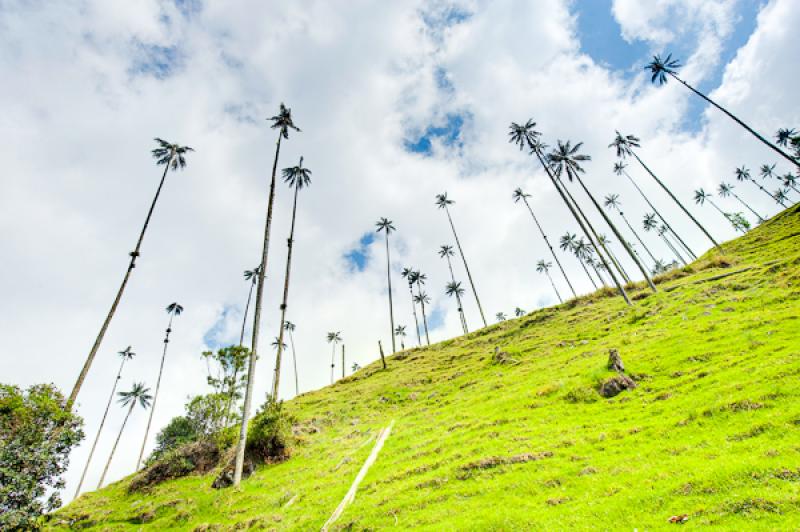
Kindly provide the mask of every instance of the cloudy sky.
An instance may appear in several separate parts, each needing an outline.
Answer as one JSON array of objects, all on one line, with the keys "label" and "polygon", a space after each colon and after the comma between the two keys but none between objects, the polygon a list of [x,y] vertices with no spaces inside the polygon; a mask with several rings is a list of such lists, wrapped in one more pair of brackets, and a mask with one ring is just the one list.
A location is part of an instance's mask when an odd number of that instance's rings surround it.
[{"label": "cloudy sky", "polygon": [[[374,221],[385,215],[396,225],[391,248],[396,322],[410,327],[406,345],[415,345],[409,296],[398,271],[411,264],[427,273],[432,341],[453,337],[460,330],[455,304],[442,293],[450,274],[436,250],[453,241],[444,213],[434,207],[435,194],[446,191],[455,202],[451,211],[487,316],[553,304],[557,298],[534,264],[547,253],[526,210],[510,198],[514,187],[523,187],[551,240],[578,229],[534,160],[507,143],[508,123],[533,118],[549,144],[561,139],[585,142],[587,183],[597,195],[619,193],[627,216],[638,226],[646,208],[629,182],[611,172],[615,154],[607,147],[616,129],[642,137],[641,155],[719,240],[735,237],[734,231],[713,207],[691,202],[693,189],[715,190],[721,180],[732,182],[735,167],[777,162],[773,154],[680,85],[652,86],[642,67],[653,53],[673,52],[685,65],[680,74],[764,133],[800,124],[793,61],[800,46],[800,4],[792,0],[610,0],[335,2],[304,0],[290,3],[177,0],[40,2],[0,1],[0,154],[0,337],[2,341],[2,381],[25,385],[48,380],[68,393],[113,298],[161,173],[149,155],[155,136],[194,147],[187,169],[169,175],[127,292],[78,400],[91,443],[117,368],[116,352],[130,344],[138,355],[123,374],[123,389],[139,380],[154,387],[168,303],[178,300],[187,310],[175,321],[155,423],[158,428],[180,412],[188,396],[206,391],[201,351],[236,342],[248,286],[241,274],[259,261],[267,188],[276,137],[266,120],[285,101],[302,131],[284,142],[279,167],[294,165],[301,155],[313,172],[311,188],[300,193],[289,315],[295,324],[301,390],[317,389],[329,383],[328,331],[341,331],[347,347],[348,364],[374,361],[378,339],[390,345],[383,241],[374,235]],[[278,188],[262,335],[269,341],[276,335],[291,204],[288,186]],[[709,244],[634,162],[628,169],[695,251],[705,251]],[[136,410],[111,469],[112,480],[132,472],[147,416]],[[124,413],[114,406],[86,485],[94,488]],[[739,195],[766,217],[778,207],[752,184],[736,183]],[[256,399],[261,404],[270,379],[274,352],[266,346],[257,370]],[[86,441],[74,454],[65,497],[70,498],[88,453]],[[591,289],[576,260],[560,255],[569,275],[581,292]],[[480,324],[474,298],[465,297],[468,326]],[[659,257],[670,258],[667,247],[650,233],[646,242]],[[743,210],[733,199],[713,198],[726,210]],[[286,399],[295,392],[288,372],[281,393]],[[455,261],[456,276],[466,282],[462,264]],[[573,189],[587,210],[586,196]]]}]

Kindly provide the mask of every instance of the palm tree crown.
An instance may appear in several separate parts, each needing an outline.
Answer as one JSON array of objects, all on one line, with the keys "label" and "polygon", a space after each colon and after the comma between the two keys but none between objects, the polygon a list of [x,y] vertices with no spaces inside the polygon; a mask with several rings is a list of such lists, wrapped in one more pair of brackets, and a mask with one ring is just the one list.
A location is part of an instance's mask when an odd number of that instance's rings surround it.
[{"label": "palm tree crown", "polygon": [[455,204],[454,200],[448,199],[446,191],[444,193],[436,195],[436,205],[440,208],[445,208],[449,205]]},{"label": "palm tree crown", "polygon": [[776,164],[769,165],[765,164],[760,167],[760,173],[761,177],[765,179],[773,177]]},{"label": "palm tree crown", "polygon": [[645,70],[650,70],[651,74],[651,82],[655,83],[657,81],[660,86],[667,82],[666,74],[675,74],[681,66],[678,60],[672,58],[670,53],[662,60],[659,55],[655,55],[652,61],[645,66]]},{"label": "palm tree crown", "polygon": [[732,193],[732,191],[734,187],[732,184],[727,184],[723,182],[719,184],[718,191],[718,192],[721,197],[729,197]]},{"label": "palm tree crown", "polygon": [[604,199],[604,205],[608,208],[617,210],[621,209],[620,208],[619,194],[608,194]]},{"label": "palm tree crown", "polygon": [[172,303],[166,307],[166,312],[171,315],[178,316],[182,313],[184,309],[179,303],[175,302]]},{"label": "palm tree crown", "polygon": [[388,234],[397,229],[393,226],[393,222],[382,216],[379,221],[375,224],[377,228],[376,232],[386,231]]},{"label": "palm tree crown", "polygon": [[694,191],[694,199],[697,204],[703,205],[706,200],[711,197],[711,194],[707,193],[701,188]]},{"label": "palm tree crown", "polygon": [[[614,141],[608,146],[616,149],[617,157],[624,158],[629,155],[632,155],[632,148],[636,148],[640,147],[640,139],[633,135],[622,135],[619,131],[615,131],[616,135]],[[625,167],[623,163],[620,162],[615,164],[614,170],[618,175],[621,174]]]},{"label": "palm tree crown", "polygon": [[751,179],[750,170],[743,166],[736,168],[735,172],[736,180],[743,181]]},{"label": "palm tree crown", "polygon": [[145,409],[149,407],[153,396],[149,394],[150,389],[145,387],[144,383],[135,383],[130,391],[124,392],[119,392],[118,395],[120,397],[119,402],[124,406],[128,406],[129,404],[138,402]]},{"label": "palm tree crown", "polygon": [[776,136],[776,140],[777,144],[786,147],[791,139],[797,135],[797,131],[793,128],[782,128],[777,131]]},{"label": "palm tree crown", "polygon": [[509,142],[518,145],[521,151],[526,145],[529,149],[533,150],[540,145],[539,137],[541,133],[532,129],[537,125],[532,119],[528,119],[524,124],[519,124],[512,122],[510,126],[509,137]]},{"label": "palm tree crown", "polygon": [[446,285],[445,293],[449,296],[453,296],[455,295],[460,296],[464,295],[465,291],[461,286],[461,282],[451,282]]},{"label": "palm tree crown", "polygon": [[257,282],[259,273],[260,267],[256,266],[253,270],[245,270],[243,275],[245,280],[250,281],[254,284]]},{"label": "palm tree crown", "polygon": [[127,360],[131,360],[136,356],[136,352],[132,352],[132,348],[133,347],[129,346],[123,350],[118,352],[118,353],[122,359]]},{"label": "palm tree crown", "polygon": [[293,331],[296,329],[296,325],[294,323],[287,320],[284,325],[284,329],[287,331]]},{"label": "palm tree crown", "polygon": [[159,146],[151,151],[153,157],[156,159],[157,165],[169,165],[173,170],[182,169],[186,167],[185,155],[189,152],[194,151],[191,147],[170,143],[160,138],[154,139]]},{"label": "palm tree crown", "polygon": [[402,325],[398,325],[395,329],[394,331],[394,335],[399,337],[403,337],[407,336],[406,332],[405,331],[406,327]]},{"label": "palm tree crown", "polygon": [[584,169],[581,167],[580,162],[592,160],[590,156],[578,153],[583,143],[579,142],[573,146],[569,140],[565,142],[558,140],[557,146],[547,157],[553,171],[557,177],[561,177],[561,173],[565,173],[570,181],[576,178],[578,173],[584,173]]},{"label": "palm tree crown", "polygon": [[279,129],[281,136],[288,139],[289,137],[289,129],[292,129],[298,132],[302,131],[294,125],[291,113],[291,109],[287,107],[281,102],[278,115],[269,118],[273,123],[271,126],[272,129]]},{"label": "palm tree crown", "polygon": [[506,315],[502,312],[498,312],[496,315],[496,319],[499,321],[504,321],[507,319]]},{"label": "palm tree crown", "polygon": [[310,185],[310,177],[312,173],[310,169],[302,167],[304,158],[301,156],[297,166],[285,168],[281,171],[285,182],[289,184],[290,187],[297,187],[298,190]]},{"label": "palm tree crown", "polygon": [[545,273],[549,271],[549,270],[552,266],[552,262],[550,262],[543,260],[539,260],[536,265],[536,271],[539,273]]},{"label": "palm tree crown", "polygon": [[336,332],[331,332],[327,333],[327,342],[330,343],[337,343],[342,341],[341,334],[340,330]]},{"label": "palm tree crown", "polygon": [[439,248],[441,249],[438,251],[439,256],[443,258],[449,256],[454,256],[454,252],[452,246],[448,245],[443,245]]}]

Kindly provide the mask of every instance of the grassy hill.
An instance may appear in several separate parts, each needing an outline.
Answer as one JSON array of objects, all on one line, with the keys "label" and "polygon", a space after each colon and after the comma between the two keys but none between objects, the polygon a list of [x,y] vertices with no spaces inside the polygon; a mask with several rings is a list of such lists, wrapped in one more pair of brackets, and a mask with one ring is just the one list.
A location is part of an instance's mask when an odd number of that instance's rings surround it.
[{"label": "grassy hill", "polygon": [[[243,483],[243,491],[211,489],[213,474],[170,481],[145,494],[126,494],[129,478],[80,498],[53,516],[52,525],[118,530],[135,529],[229,530],[249,528],[318,530],[336,508],[372,448],[377,432],[395,419],[393,430],[351,504],[333,527],[349,529],[498,530],[671,529],[670,516],[688,513],[687,528],[712,525],[729,530],[784,530],[800,528],[800,210],[794,207],[726,246],[724,257],[711,252],[689,267],[661,277],[657,295],[640,286],[632,290],[636,306],[629,307],[607,290],[422,349],[413,349],[389,358],[385,372],[378,362],[329,387],[302,395],[285,406],[299,421],[300,440],[288,462],[261,468]],[[610,348],[617,348],[638,387],[606,400],[597,393],[598,384],[613,374],[605,368]],[[509,355],[507,363],[492,362],[495,346]]]}]

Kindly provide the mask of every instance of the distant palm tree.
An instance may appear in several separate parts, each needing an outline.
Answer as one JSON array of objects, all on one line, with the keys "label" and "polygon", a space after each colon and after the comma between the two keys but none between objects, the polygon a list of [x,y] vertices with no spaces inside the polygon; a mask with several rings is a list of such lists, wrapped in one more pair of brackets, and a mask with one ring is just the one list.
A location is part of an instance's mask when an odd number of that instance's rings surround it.
[{"label": "distant palm tree", "polygon": [[75,492],[74,498],[78,497],[98,442],[114,397],[115,392],[120,379],[125,362],[132,359],[137,355],[132,351],[131,345],[118,353],[121,359],[121,361],[118,372],[114,381],[109,399],[89,454],[78,485]]},{"label": "distant palm tree", "polygon": [[539,260],[536,265],[536,271],[539,273],[544,273],[550,281],[553,288],[558,298],[560,303],[563,303],[563,300],[554,283],[549,273],[549,269],[552,267],[552,263],[544,260]]},{"label": "distant palm tree", "polygon": [[404,341],[404,339],[407,335],[405,331],[406,327],[403,325],[399,325],[395,327],[394,332],[394,336],[399,337],[400,339],[401,346],[401,350],[405,350]]},{"label": "distant palm tree", "polygon": [[278,346],[281,345],[284,349],[288,347],[286,343],[281,344],[279,338],[274,336],[274,340],[270,343],[272,347],[277,350]]},{"label": "distant palm tree", "polygon": [[332,344],[331,374],[331,385],[334,381],[335,353],[337,344],[342,341],[341,332],[328,332],[327,335],[327,342]]},{"label": "distant palm tree", "polygon": [[459,305],[459,314],[462,327],[464,334],[468,334],[468,333],[463,313],[460,305],[460,300],[463,295],[465,291],[461,286],[460,282],[452,281],[446,285],[445,292],[448,296],[455,296],[457,300],[457,304]]},{"label": "distant palm tree", "polygon": [[418,294],[414,296],[415,303],[419,304],[421,308],[423,318],[423,322],[426,338],[427,345],[430,345],[429,335],[426,316],[425,305],[430,303],[430,299],[426,293],[421,290],[420,284],[423,283],[426,277],[425,274],[420,274],[418,272],[417,278]]},{"label": "distant palm tree", "polygon": [[[686,262],[677,250],[667,238],[666,239],[666,226],[662,224],[660,228],[655,214],[649,213],[651,214],[645,214],[643,221],[643,227],[646,232],[653,230],[659,235],[668,247],[679,260],[686,266]],[[661,228],[664,228],[665,230],[661,232]]]},{"label": "distant palm tree", "polygon": [[521,317],[525,315],[526,313],[524,310],[519,307],[516,307],[514,312],[516,317]]},{"label": "distant palm tree", "polygon": [[284,330],[288,332],[289,337],[291,346],[293,362],[296,390],[296,395],[299,395],[299,382],[297,366],[296,353],[295,345],[293,339],[293,333],[296,328],[296,325],[288,320],[287,319],[284,325]]},{"label": "distant palm tree", "polygon": [[354,362],[351,369],[353,373],[357,372],[360,368],[360,366],[359,364]]},{"label": "distant palm tree", "polygon": [[775,177],[775,173],[776,164],[769,165],[763,164],[760,168],[759,172],[762,179],[766,179]]},{"label": "distant palm tree", "polygon": [[152,397],[149,393],[150,389],[145,387],[144,383],[135,383],[130,391],[118,393],[120,403],[124,406],[130,406],[121,426],[119,433],[116,439],[98,484],[98,490],[102,487],[110,465],[123,432],[129,418],[136,404],[140,404],[142,408],[146,410],[150,405]]},{"label": "distant palm tree", "polygon": [[451,227],[458,250],[464,264],[465,270],[475,298],[484,326],[488,326],[487,325],[479,298],[464,254],[451,216],[449,210],[448,206],[454,204],[455,202],[447,197],[447,192],[436,195],[436,203],[439,208],[445,210]]},{"label": "distant palm tree", "polygon": [[656,259],[630,223],[621,208],[621,204],[618,194],[609,194],[604,199],[604,204],[606,208],[617,211],[629,229],[634,235],[637,240],[645,250],[653,261],[654,263]]},{"label": "distant palm tree", "polygon": [[249,282],[250,285],[245,309],[243,317],[239,346],[243,346],[243,340],[247,321],[247,317],[251,300],[253,289],[256,285],[258,278],[259,268],[258,266],[252,270],[244,270],[244,279]]},{"label": "distant palm tree", "polygon": [[787,188],[789,188],[798,193],[800,192],[796,186],[798,177],[790,173],[786,173],[785,175],[781,176],[782,184]]},{"label": "distant palm tree", "polygon": [[131,258],[125,275],[110,309],[104,321],[68,399],[67,404],[68,410],[72,407],[83,384],[110,323],[119,304],[131,274],[136,265],[136,261],[140,254],[141,246],[163,186],[169,169],[176,170],[186,168],[186,154],[194,150],[189,147],[173,144],[159,138],[155,138],[158,147],[151,151],[152,155],[156,160],[156,165],[164,165],[164,171],[146,217],[134,250],[129,254]]},{"label": "distant palm tree", "polygon": [[760,223],[766,220],[762,217],[755,211],[733,191],[734,185],[721,182],[718,188],[718,192],[721,197],[727,197],[732,196],[736,199],[752,213],[757,217]]},{"label": "distant palm tree", "polygon": [[387,262],[387,273],[388,295],[389,300],[390,332],[392,343],[392,352],[396,352],[396,347],[395,338],[393,333],[394,329],[393,308],[392,297],[391,274],[391,269],[389,245],[389,236],[392,231],[396,230],[391,220],[383,217],[376,223],[377,232],[385,231],[386,252]]},{"label": "distant palm tree", "polygon": [[[677,198],[673,193],[650,169],[642,160],[634,149],[640,147],[640,139],[633,135],[627,135],[623,136],[619,131],[616,131],[616,136],[613,142],[608,146],[615,148],[617,156],[621,158],[625,158],[629,155],[634,157],[637,161],[645,170],[661,187],[680,208],[705,235],[721,253],[722,248],[704,227]],[[665,221],[661,215],[657,213],[663,224],[670,228],[669,224]],[[695,254],[691,253],[692,257]]]},{"label": "distant palm tree", "polygon": [[[451,278],[451,284],[460,286],[460,283],[456,283],[450,257],[454,256],[454,252],[451,245],[441,245],[439,252],[439,256],[445,258],[446,258]],[[468,334],[468,330],[461,298],[465,290],[462,289],[451,292],[446,292],[450,295],[454,295],[456,298],[461,323],[464,334]]]},{"label": "distant palm tree", "polygon": [[140,469],[147,440],[153,417],[160,388],[160,384],[162,376],[169,340],[173,318],[180,315],[184,310],[182,306],[176,302],[174,302],[165,307],[169,317],[168,327],[166,328],[165,335],[163,342],[163,351],[158,374],[156,387],[150,412],[139,456],[137,462],[136,470]]},{"label": "distant palm tree", "polygon": [[776,152],[794,164],[799,164],[793,158],[751,128],[744,122],[724,108],[677,76],[677,69],[682,66],[677,59],[672,59],[670,54],[662,60],[658,55],[654,56],[652,61],[644,67],[652,73],[651,82],[661,85],[666,84],[668,75],[680,83],[707,102],[721,111],[756,138]]},{"label": "distant palm tree", "polygon": [[[606,286],[606,281],[600,273],[600,269],[594,259],[595,249],[581,237],[576,242],[573,251],[580,260],[592,268],[602,284]],[[606,268],[601,261],[600,266]]]},{"label": "distant palm tree", "polygon": [[558,266],[574,297],[578,297],[572,285],[552,247],[546,234],[539,223],[527,199],[530,195],[523,192],[521,188],[514,189],[514,191],[512,196],[516,204],[520,200],[522,200],[529,211],[541,235],[549,249],[553,258]]},{"label": "distant palm tree", "polygon": [[749,168],[748,170],[744,165],[735,169],[735,176],[738,181],[743,182],[748,181],[756,185],[760,190],[766,194],[771,198],[776,201],[778,201],[774,194],[771,193],[752,177]]},{"label": "distant palm tree", "polygon": [[418,339],[418,346],[421,346],[421,336],[419,323],[418,318],[416,311],[416,305],[414,299],[413,287],[414,283],[415,271],[410,267],[405,267],[401,272],[401,276],[407,280],[409,288],[410,295],[412,303],[412,310],[414,318],[415,324],[415,329]]},{"label": "distant palm tree", "polygon": [[[601,233],[598,236],[598,242],[602,244],[608,251],[609,256],[612,258],[613,262],[618,265],[618,269],[626,282],[631,282],[631,277],[627,273],[618,257],[611,247],[612,241],[605,234]],[[635,256],[638,258],[638,255]],[[635,250],[633,253],[635,254]]]},{"label": "distant palm tree", "polygon": [[576,234],[568,232],[560,238],[560,247],[562,250],[570,252],[574,254],[578,260],[587,276],[590,280],[594,288],[597,289],[598,287],[593,278],[590,274],[581,256],[576,251],[578,239]]},{"label": "distant palm tree", "polygon": [[658,274],[663,273],[669,270],[669,267],[661,260],[657,260],[652,271],[654,276]]},{"label": "distant palm tree", "polygon": [[694,199],[696,204],[703,205],[707,202],[719,212],[723,217],[734,225],[734,228],[738,230],[741,229],[737,225],[733,223],[730,217],[730,214],[725,212],[716,205],[711,198],[712,196],[711,194],[706,192],[701,188],[694,191]]},{"label": "distant palm tree", "polygon": [[776,136],[776,142],[779,146],[788,147],[789,143],[798,133],[794,128],[782,128],[777,131]]},{"label": "distant palm tree", "polygon": [[786,206],[785,201],[791,201],[788,196],[788,189],[784,189],[778,188],[774,193],[775,198],[776,202],[783,206],[785,208]]},{"label": "distant palm tree", "polygon": [[310,186],[312,173],[310,169],[303,167],[303,157],[300,157],[299,165],[283,169],[282,174],[284,180],[294,191],[292,214],[289,237],[287,241],[288,246],[286,268],[282,303],[280,307],[281,313],[276,360],[274,370],[272,391],[271,396],[272,400],[277,401],[279,397],[279,387],[281,372],[282,355],[284,350],[284,337],[290,280],[290,275],[296,217],[296,210],[299,191]]},{"label": "distant palm tree", "polygon": [[496,315],[496,318],[498,322],[506,321],[507,319],[506,315],[502,312],[498,312]]},{"label": "distant palm tree", "polygon": [[300,132],[299,128],[295,126],[291,114],[291,109],[281,103],[278,114],[269,119],[272,123],[270,128],[279,130],[272,170],[264,231],[261,259],[258,276],[251,346],[248,363],[246,387],[238,440],[237,444],[233,483],[236,488],[240,486],[244,462],[248,425],[254,385],[255,369],[258,356],[258,343],[262,311],[265,273],[268,266],[268,255],[272,216],[276,189],[276,175],[282,139],[288,139],[290,130]]}]

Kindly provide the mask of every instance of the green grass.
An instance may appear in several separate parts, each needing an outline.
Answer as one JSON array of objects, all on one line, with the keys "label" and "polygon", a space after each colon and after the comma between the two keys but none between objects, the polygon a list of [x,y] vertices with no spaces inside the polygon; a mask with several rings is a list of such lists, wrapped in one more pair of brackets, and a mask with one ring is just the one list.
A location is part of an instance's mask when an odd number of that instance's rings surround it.
[{"label": "green grass", "polygon": [[[608,290],[498,324],[462,337],[390,357],[386,372],[376,363],[334,385],[287,402],[287,409],[300,420],[300,439],[289,462],[260,468],[238,491],[210,489],[213,475],[189,477],[161,485],[148,494],[126,494],[129,478],[84,496],[56,513],[50,524],[111,530],[140,529],[143,515],[153,529],[207,530],[248,528],[318,530],[337,506],[370,451],[376,432],[394,419],[394,430],[336,527],[353,529],[506,530],[671,529],[670,515],[689,514],[688,528],[711,525],[730,530],[784,530],[800,528],[800,247],[800,210],[793,208],[726,246],[724,258],[711,252],[686,269],[662,276],[659,294],[650,294],[642,284],[630,289],[636,304],[630,308]],[[605,368],[609,348],[617,348],[639,387],[608,400],[595,392],[598,383],[610,374]],[[508,353],[518,364],[492,364],[495,345]],[[511,457],[531,452],[535,459],[512,464]],[[475,467],[477,462],[495,457],[494,467]]]}]

